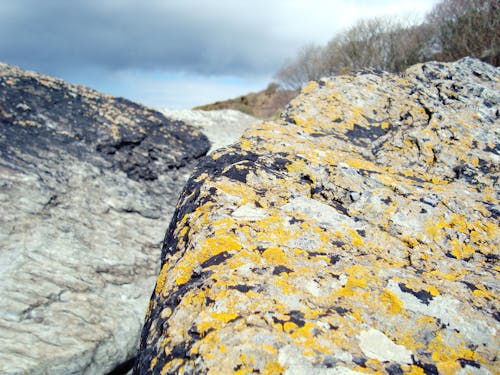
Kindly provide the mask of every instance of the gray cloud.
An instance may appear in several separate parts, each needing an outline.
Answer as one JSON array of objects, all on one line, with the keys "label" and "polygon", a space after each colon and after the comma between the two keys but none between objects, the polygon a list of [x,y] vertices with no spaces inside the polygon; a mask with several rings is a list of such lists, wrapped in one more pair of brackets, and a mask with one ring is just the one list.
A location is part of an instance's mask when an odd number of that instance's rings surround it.
[{"label": "gray cloud", "polygon": [[136,0],[105,1],[101,0],[54,0],[50,1],[30,0],[12,0],[0,13],[0,59],[23,65],[36,65],[47,71],[70,69],[86,66],[94,66],[110,70],[139,69],[179,70],[204,74],[260,74],[275,69],[281,62],[285,53],[292,52],[294,47],[290,41],[272,31],[276,10],[264,2],[232,1],[202,1],[184,0],[180,1]]},{"label": "gray cloud", "polygon": [[[349,1],[329,0],[213,0],[3,0],[0,9],[0,60],[49,73],[60,73],[93,68],[112,71],[132,69],[176,71],[206,75],[228,75],[247,76],[272,74],[287,58],[293,56],[298,47],[310,41],[323,42],[328,39],[318,40],[318,34],[332,36],[336,30],[347,22],[378,10],[385,11],[415,2],[402,0],[386,0],[371,7],[366,0]],[[430,4],[433,0],[420,2]]]},{"label": "gray cloud", "polygon": [[80,83],[111,94],[136,100],[148,105],[184,108],[224,99],[265,87],[276,71],[286,60],[293,57],[300,47],[310,42],[324,44],[340,29],[348,26],[360,18],[387,14],[424,12],[437,0],[301,0],[8,0],[0,0],[0,61],[59,77],[73,83]]}]

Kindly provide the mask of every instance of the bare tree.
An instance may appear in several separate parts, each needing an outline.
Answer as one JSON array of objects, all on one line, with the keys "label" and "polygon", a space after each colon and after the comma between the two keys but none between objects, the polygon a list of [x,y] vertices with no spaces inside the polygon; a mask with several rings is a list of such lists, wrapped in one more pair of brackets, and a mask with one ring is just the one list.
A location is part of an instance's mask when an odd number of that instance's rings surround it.
[{"label": "bare tree", "polygon": [[324,76],[342,74],[350,71],[369,67],[394,72],[401,71],[413,64],[431,59],[446,60],[453,60],[466,56],[477,57],[498,66],[500,61],[500,0],[441,0],[427,16],[424,23],[420,23],[386,17],[361,20],[353,26],[333,37],[325,47],[310,45],[303,48],[294,60],[279,70],[275,77],[282,86],[295,89],[300,87],[310,80],[316,80]]},{"label": "bare tree", "polygon": [[500,58],[500,7],[499,0],[443,0],[433,8],[427,17],[427,21],[433,28],[440,50],[434,57],[441,60],[454,60],[466,56],[471,56],[483,59],[498,66]]},{"label": "bare tree", "polygon": [[399,71],[420,60],[419,51],[425,43],[428,37],[428,32],[425,27],[414,22],[397,20],[385,17],[360,21],[349,29],[339,34],[331,40],[325,48],[324,54],[325,64],[328,68],[328,73],[333,74],[343,73],[347,71],[370,67],[377,69],[391,71]]},{"label": "bare tree", "polygon": [[291,62],[287,64],[278,71],[275,76],[276,79],[283,87],[291,89],[297,89],[301,87],[307,82],[321,78],[324,73],[322,58],[322,51],[321,47],[311,44],[302,48],[295,59]]}]

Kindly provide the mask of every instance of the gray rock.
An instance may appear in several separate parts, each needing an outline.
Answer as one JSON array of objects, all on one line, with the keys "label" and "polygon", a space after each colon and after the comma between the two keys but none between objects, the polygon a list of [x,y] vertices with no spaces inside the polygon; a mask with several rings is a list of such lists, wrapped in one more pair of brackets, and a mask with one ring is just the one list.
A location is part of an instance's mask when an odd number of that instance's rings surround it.
[{"label": "gray rock", "polygon": [[0,374],[104,374],[132,357],[135,352],[146,306],[157,271],[164,228],[170,219],[179,193],[196,159],[208,151],[209,140],[194,128],[168,119],[159,113],[123,99],[115,98],[45,76],[23,71],[5,64],[0,64],[0,310]]},{"label": "gray rock", "polygon": [[467,57],[454,63],[429,63],[416,65],[399,75],[369,70],[309,83],[287,108],[280,121],[251,126],[237,144],[214,152],[200,164],[186,185],[164,241],[161,268],[147,314],[135,373],[231,373],[338,374],[384,373],[498,373],[498,301],[500,284],[498,279],[500,147],[500,69]]},{"label": "gray rock", "polygon": [[215,110],[211,111],[197,110],[183,110],[163,109],[160,111],[169,118],[182,121],[187,124],[197,127],[201,131],[207,136],[211,143],[211,147],[210,151],[236,143],[250,125],[260,121],[256,118],[236,110]]}]

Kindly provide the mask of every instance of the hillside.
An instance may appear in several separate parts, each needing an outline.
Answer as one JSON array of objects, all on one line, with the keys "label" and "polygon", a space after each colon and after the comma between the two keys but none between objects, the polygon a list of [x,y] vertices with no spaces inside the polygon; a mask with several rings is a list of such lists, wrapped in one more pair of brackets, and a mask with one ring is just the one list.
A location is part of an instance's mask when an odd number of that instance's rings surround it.
[{"label": "hillside", "polygon": [[270,84],[266,89],[256,93],[250,93],[236,98],[223,101],[219,101],[209,104],[196,107],[193,109],[209,111],[211,110],[230,109],[237,110],[258,118],[267,119],[279,116],[289,101],[298,95],[299,91],[297,90],[280,90],[276,84]]}]

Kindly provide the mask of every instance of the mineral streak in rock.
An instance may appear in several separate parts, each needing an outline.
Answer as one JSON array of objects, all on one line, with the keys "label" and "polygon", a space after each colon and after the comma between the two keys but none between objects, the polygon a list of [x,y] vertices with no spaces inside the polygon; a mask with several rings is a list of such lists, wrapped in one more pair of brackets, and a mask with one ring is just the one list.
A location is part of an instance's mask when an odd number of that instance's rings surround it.
[{"label": "mineral streak in rock", "polygon": [[498,369],[499,288],[499,199],[500,155],[499,134],[500,70],[468,57],[452,64],[429,63],[413,66],[400,75],[369,71],[309,83],[277,122],[265,122],[248,130],[237,145],[214,153],[192,175],[182,195],[164,241],[161,270],[149,306],[135,373],[173,373],[350,374],[377,372],[392,374],[496,373]]}]

